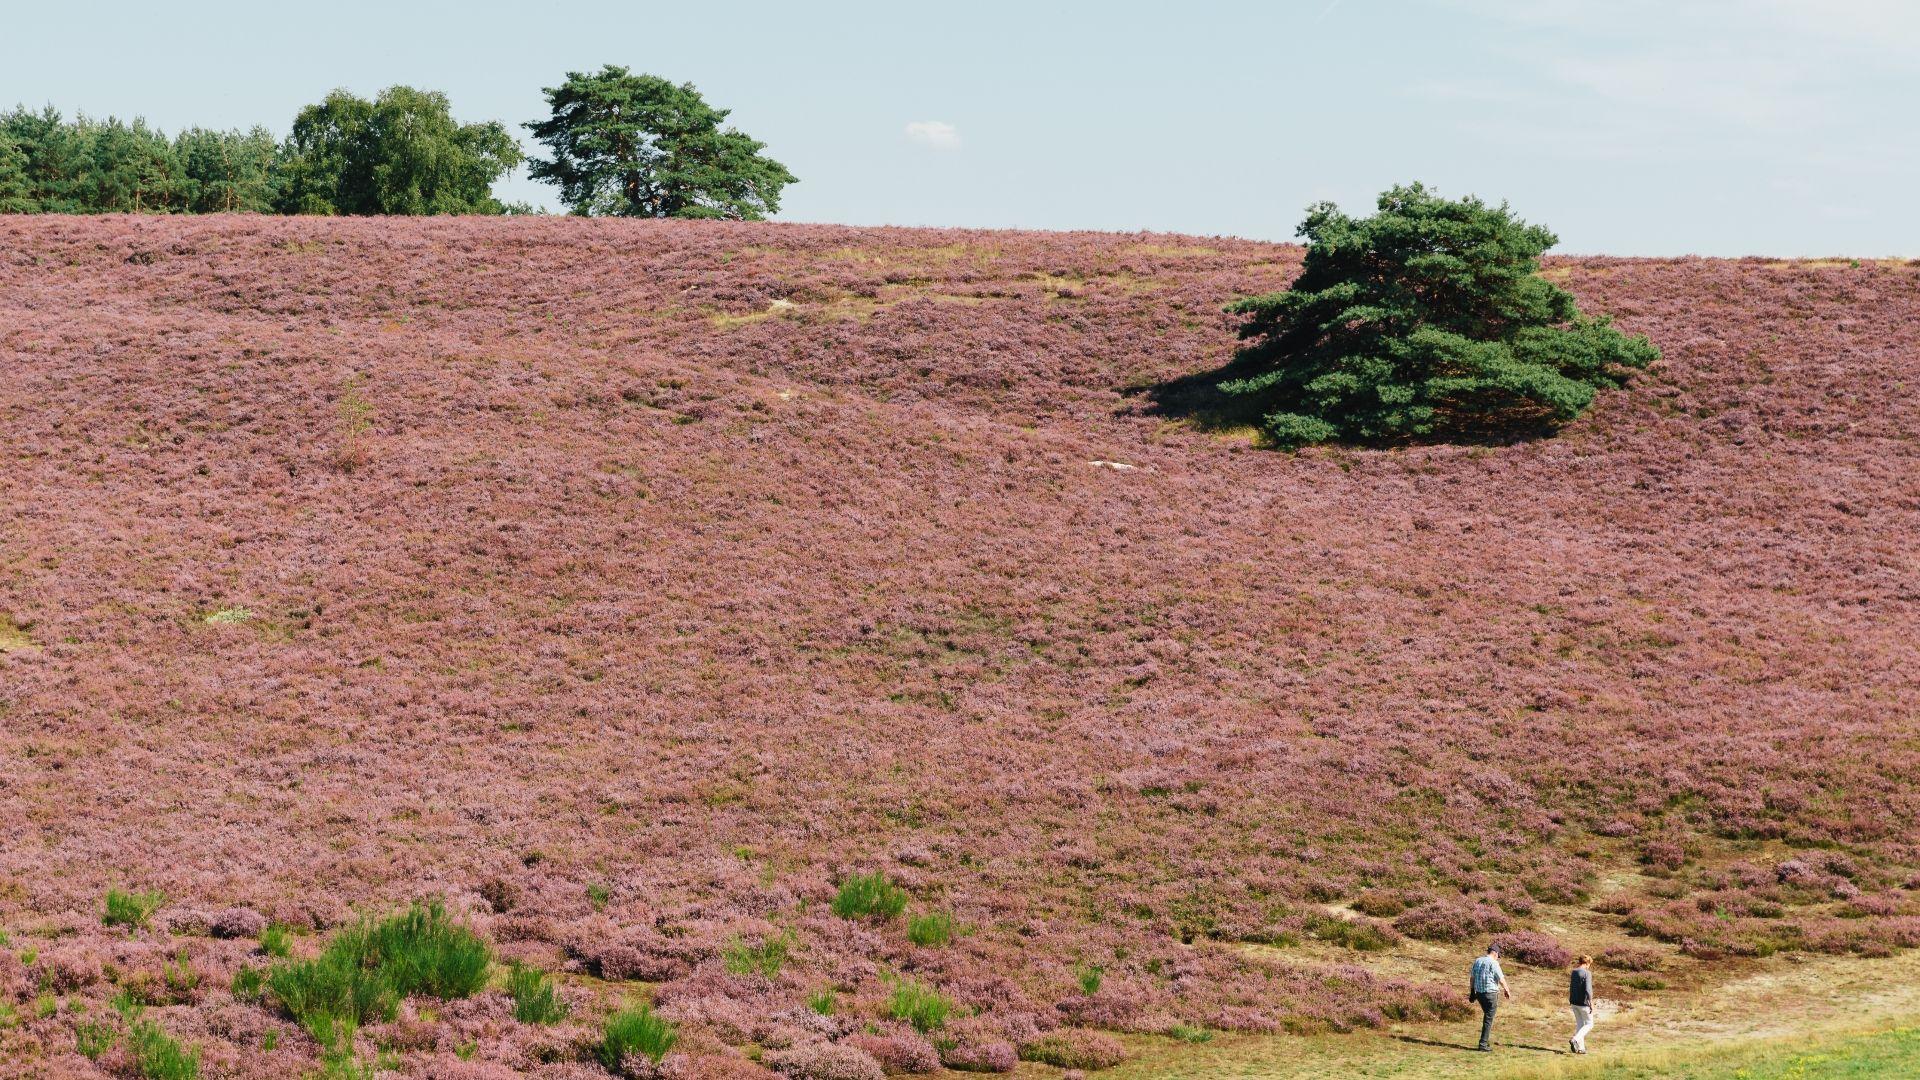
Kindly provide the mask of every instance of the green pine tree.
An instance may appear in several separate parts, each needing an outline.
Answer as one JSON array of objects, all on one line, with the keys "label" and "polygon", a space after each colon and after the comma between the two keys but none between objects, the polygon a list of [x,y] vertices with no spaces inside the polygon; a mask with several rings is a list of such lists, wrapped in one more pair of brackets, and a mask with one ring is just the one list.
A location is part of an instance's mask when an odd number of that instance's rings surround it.
[{"label": "green pine tree", "polygon": [[777,211],[782,189],[797,180],[783,165],[759,153],[766,145],[722,124],[730,111],[709,106],[691,83],[676,86],[666,80],[610,64],[597,73],[570,72],[562,85],[544,90],[551,109],[550,118],[525,125],[550,149],[551,160],[533,160],[529,175],[558,185],[562,200],[574,214],[758,220]]},{"label": "green pine tree", "polygon": [[179,133],[173,145],[189,185],[189,211],[195,213],[266,213],[273,209],[277,141],[264,127],[256,127],[248,132],[211,130],[195,127]]},{"label": "green pine tree", "polygon": [[1228,310],[1246,316],[1236,368],[1253,373],[1221,384],[1221,391],[1254,400],[1263,412],[1265,431],[1281,447],[1336,441],[1376,443],[1418,439],[1499,438],[1542,432],[1582,414],[1599,388],[1622,385],[1631,370],[1645,367],[1660,355],[1645,337],[1621,334],[1607,319],[1583,316],[1568,293],[1538,275],[1540,255],[1558,241],[1551,232],[1473,198],[1447,200],[1414,183],[1382,193],[1375,216],[1353,219],[1328,202],[1313,206],[1298,232],[1309,241],[1303,271],[1289,290],[1241,300]]}]

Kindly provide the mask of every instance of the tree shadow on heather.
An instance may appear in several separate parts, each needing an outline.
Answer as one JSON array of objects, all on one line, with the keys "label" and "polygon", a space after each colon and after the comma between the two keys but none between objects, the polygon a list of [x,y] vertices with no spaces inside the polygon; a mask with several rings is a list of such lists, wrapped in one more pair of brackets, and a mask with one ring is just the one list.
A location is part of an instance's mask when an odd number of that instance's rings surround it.
[{"label": "tree shadow on heather", "polygon": [[[1237,356],[1220,367],[1155,383],[1125,385],[1119,392],[1125,397],[1145,401],[1144,414],[1182,423],[1195,430],[1210,433],[1251,433],[1258,445],[1273,447],[1262,425],[1265,410],[1257,397],[1227,394],[1219,384],[1253,377],[1265,369]],[[1419,445],[1507,446],[1554,436],[1563,425],[1555,421],[1550,411],[1523,400],[1503,409],[1480,413],[1445,413],[1435,433],[1425,437],[1370,440],[1347,440],[1322,445],[1366,449],[1388,449]]]},{"label": "tree shadow on heather", "polygon": [[[1235,357],[1219,368],[1176,377],[1162,382],[1130,385],[1121,389],[1122,396],[1146,401],[1144,414],[1182,422],[1197,430],[1209,432],[1245,431],[1261,432],[1262,411],[1257,402],[1249,397],[1225,394],[1218,386],[1223,382],[1246,378],[1258,373],[1259,367]],[[1257,437],[1264,443],[1264,433]]]}]

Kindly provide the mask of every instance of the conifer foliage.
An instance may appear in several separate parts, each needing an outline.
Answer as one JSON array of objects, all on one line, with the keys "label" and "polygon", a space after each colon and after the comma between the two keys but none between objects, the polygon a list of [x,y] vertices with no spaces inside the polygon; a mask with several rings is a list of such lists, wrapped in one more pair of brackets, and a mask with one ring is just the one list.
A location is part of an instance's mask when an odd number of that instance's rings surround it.
[{"label": "conifer foliage", "polygon": [[1660,355],[1645,337],[1622,334],[1606,318],[1581,315],[1570,294],[1539,275],[1539,256],[1558,241],[1553,233],[1472,197],[1450,201],[1416,183],[1382,193],[1375,216],[1354,219],[1329,202],[1312,206],[1298,233],[1309,242],[1301,275],[1288,290],[1242,299],[1228,310],[1246,316],[1236,367],[1252,373],[1220,384],[1224,392],[1258,401],[1266,433],[1282,448],[1338,441],[1367,443],[1510,437],[1544,432],[1583,413],[1599,388],[1622,385],[1631,370],[1645,367]]}]

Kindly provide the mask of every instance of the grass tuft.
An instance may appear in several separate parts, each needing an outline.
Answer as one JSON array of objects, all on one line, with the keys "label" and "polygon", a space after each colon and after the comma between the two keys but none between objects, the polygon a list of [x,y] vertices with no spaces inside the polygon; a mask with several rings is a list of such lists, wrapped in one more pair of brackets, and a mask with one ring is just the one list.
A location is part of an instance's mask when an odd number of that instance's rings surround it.
[{"label": "grass tuft", "polygon": [[934,989],[910,979],[898,981],[885,1006],[886,1013],[890,1018],[908,1023],[918,1031],[925,1033],[942,1027],[953,1009],[953,1001]]},{"label": "grass tuft", "polygon": [[673,1024],[659,1017],[646,1004],[616,1012],[606,1020],[601,1041],[596,1050],[596,1056],[609,1071],[619,1072],[626,1058],[636,1055],[645,1056],[657,1064],[676,1044],[678,1036]]},{"label": "grass tuft", "polygon": [[928,947],[941,947],[947,945],[955,935],[956,929],[952,915],[945,913],[929,913],[909,918],[907,931],[909,940],[916,945]]},{"label": "grass tuft", "polygon": [[147,926],[152,915],[164,903],[165,895],[157,891],[147,892],[128,891],[110,887],[106,894],[102,923],[107,926],[124,925],[134,929]]},{"label": "grass tuft", "polygon": [[466,998],[484,987],[492,955],[488,945],[468,928],[455,924],[439,903],[413,906],[381,921],[365,920],[338,933],[318,958],[278,966],[267,976],[266,985],[285,1012],[326,1047],[350,1045],[353,1030],[367,1021],[383,1022],[394,1018],[400,997],[419,993],[445,999]]},{"label": "grass tuft", "polygon": [[508,970],[507,989],[514,1002],[514,1017],[521,1023],[542,1025],[556,1023],[568,1017],[569,1008],[559,997],[551,978],[544,972],[532,967],[516,963]]},{"label": "grass tuft", "polygon": [[904,911],[908,901],[907,892],[888,881],[883,871],[868,874],[853,875],[843,881],[831,905],[831,910],[838,916],[849,919],[873,916],[889,919],[896,917]]},{"label": "grass tuft", "polygon": [[736,936],[723,951],[723,963],[728,972],[738,975],[760,974],[768,978],[776,977],[789,957],[793,944],[792,931],[786,931],[750,946]]}]

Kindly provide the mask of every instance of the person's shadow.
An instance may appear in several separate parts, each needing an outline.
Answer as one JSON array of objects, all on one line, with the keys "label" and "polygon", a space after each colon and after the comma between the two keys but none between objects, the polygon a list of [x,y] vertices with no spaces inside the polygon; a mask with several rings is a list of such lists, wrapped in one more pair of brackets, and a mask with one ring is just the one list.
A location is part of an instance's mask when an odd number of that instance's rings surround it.
[{"label": "person's shadow", "polygon": [[[1397,1040],[1407,1043],[1445,1049],[1477,1052],[1477,1044],[1465,1043],[1454,1043],[1402,1034],[1391,1036]],[[1568,1051],[1525,1043],[1505,1042],[1495,1042],[1496,1049],[1515,1049],[1566,1055]]]}]

